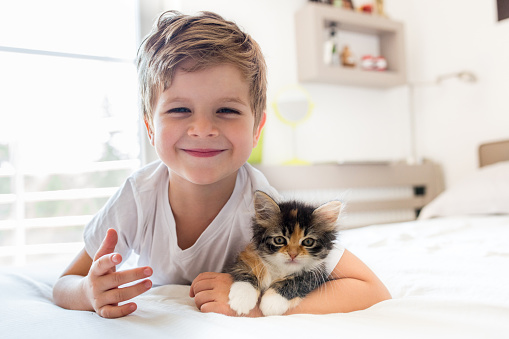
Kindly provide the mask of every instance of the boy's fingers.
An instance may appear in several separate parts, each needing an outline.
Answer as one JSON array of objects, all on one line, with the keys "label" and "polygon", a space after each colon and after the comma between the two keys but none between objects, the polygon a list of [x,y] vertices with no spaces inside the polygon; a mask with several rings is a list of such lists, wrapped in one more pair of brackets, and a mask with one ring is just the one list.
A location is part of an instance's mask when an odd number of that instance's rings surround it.
[{"label": "boy's fingers", "polygon": [[212,313],[210,312],[223,314],[229,316],[237,316],[236,312],[234,311],[226,304],[218,302],[209,302],[204,304],[200,307],[200,311],[204,313]]},{"label": "boy's fingers", "polygon": [[137,305],[134,303],[130,303],[120,306],[106,305],[99,309],[97,312],[101,317],[106,318],[117,318],[125,316],[132,313],[137,309]]},{"label": "boy's fingers", "polygon": [[152,282],[149,280],[145,280],[129,287],[118,288],[112,289],[105,292],[102,298],[102,302],[107,305],[112,305],[129,300],[149,290],[152,286]]},{"label": "boy's fingers", "polygon": [[214,282],[215,281],[211,280],[207,279],[208,280],[203,280],[195,282],[192,286],[193,297],[197,294],[203,291],[207,290],[211,290],[215,287]]},{"label": "boy's fingers", "polygon": [[222,273],[212,272],[202,272],[204,273],[200,273],[195,279],[195,281],[197,281],[209,279],[213,279],[220,275]]},{"label": "boy's fingers", "polygon": [[233,278],[229,274],[212,272],[205,272],[198,275],[194,280],[191,285],[189,296],[194,297],[199,293],[205,290],[208,290],[216,288],[222,289],[224,290],[229,288],[233,282]]},{"label": "boy's fingers", "polygon": [[112,274],[102,278],[104,282],[102,282],[104,290],[108,290],[119,287],[119,286],[149,277],[154,273],[150,267],[142,267],[140,268],[136,268],[122,271],[113,273]]},{"label": "boy's fingers", "polygon": [[115,270],[115,266],[121,263],[122,259],[121,255],[114,253],[116,254],[105,255],[94,261],[90,270],[91,275],[100,276],[110,273]]},{"label": "boy's fingers", "polygon": [[214,302],[218,301],[215,295],[212,291],[208,290],[209,291],[203,291],[196,294],[194,298],[195,303],[197,307],[197,308],[201,310],[202,306],[207,303]]},{"label": "boy's fingers", "polygon": [[229,290],[218,289],[206,289],[195,293],[195,304],[200,308],[204,304],[215,301],[215,302],[219,302],[227,304],[229,300]]},{"label": "boy's fingers", "polygon": [[198,292],[194,290],[196,289],[195,288],[198,282],[199,282],[204,279],[203,278],[204,273],[200,273],[193,281],[191,284],[189,295],[191,297],[195,297],[195,294]]},{"label": "boy's fingers", "polygon": [[96,253],[94,259],[94,261],[105,255],[113,253],[115,249],[115,247],[118,241],[118,235],[115,229],[109,229],[108,230],[105,237],[102,242],[100,247]]}]

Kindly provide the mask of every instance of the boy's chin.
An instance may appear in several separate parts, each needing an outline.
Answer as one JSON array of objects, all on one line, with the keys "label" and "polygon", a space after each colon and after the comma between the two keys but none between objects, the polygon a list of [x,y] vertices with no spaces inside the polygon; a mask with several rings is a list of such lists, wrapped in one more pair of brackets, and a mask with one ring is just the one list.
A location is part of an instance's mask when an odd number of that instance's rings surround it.
[{"label": "boy's chin", "polygon": [[230,173],[229,172],[225,173],[217,172],[213,170],[202,169],[198,171],[190,171],[184,175],[184,179],[196,185],[206,186],[220,183],[235,179],[237,175],[237,171]]}]

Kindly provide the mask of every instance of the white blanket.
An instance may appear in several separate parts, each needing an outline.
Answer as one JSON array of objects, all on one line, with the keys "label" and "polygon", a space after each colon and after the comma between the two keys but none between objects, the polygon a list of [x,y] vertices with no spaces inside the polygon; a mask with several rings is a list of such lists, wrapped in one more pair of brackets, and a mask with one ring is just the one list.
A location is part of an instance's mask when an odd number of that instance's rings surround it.
[{"label": "white blanket", "polygon": [[445,218],[396,224],[374,226],[344,231],[340,237],[344,245],[373,269],[390,290],[393,299],[378,304],[366,310],[344,314],[279,316],[253,319],[229,317],[217,314],[204,314],[198,311],[188,294],[189,286],[167,286],[157,287],[136,299],[139,308],[133,315],[113,320],[101,318],[92,312],[72,311],[61,309],[52,303],[52,286],[29,272],[11,273],[3,269],[0,275],[0,338],[186,338],[349,338],[509,338],[509,216],[483,217]]}]

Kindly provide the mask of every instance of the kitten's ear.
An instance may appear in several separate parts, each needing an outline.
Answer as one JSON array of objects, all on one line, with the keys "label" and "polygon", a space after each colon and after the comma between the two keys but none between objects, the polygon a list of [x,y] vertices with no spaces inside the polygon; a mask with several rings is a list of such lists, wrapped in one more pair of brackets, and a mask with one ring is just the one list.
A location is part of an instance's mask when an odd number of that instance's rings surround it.
[{"label": "kitten's ear", "polygon": [[267,226],[271,223],[266,223],[273,220],[275,216],[276,216],[280,213],[280,209],[277,203],[270,196],[265,193],[261,191],[256,191],[254,197],[255,218],[260,225]]},{"label": "kitten's ear", "polygon": [[316,217],[318,222],[321,222],[327,225],[330,225],[330,231],[335,230],[337,226],[337,220],[339,216],[341,209],[342,204],[338,201],[331,201],[319,207],[313,211],[313,216]]}]

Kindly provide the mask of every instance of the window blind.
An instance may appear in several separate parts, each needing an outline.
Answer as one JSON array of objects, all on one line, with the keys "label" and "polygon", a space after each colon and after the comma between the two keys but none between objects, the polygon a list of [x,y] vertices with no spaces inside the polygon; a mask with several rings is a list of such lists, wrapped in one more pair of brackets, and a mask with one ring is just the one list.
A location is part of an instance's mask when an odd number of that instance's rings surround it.
[{"label": "window blind", "polygon": [[65,1],[61,0],[30,0],[0,4],[0,31],[9,33],[0,35],[0,92],[2,96],[0,103],[0,265],[25,265],[55,259],[69,261],[82,247],[83,227],[118,188],[129,174],[140,167],[140,122],[138,116],[134,58],[137,48],[137,12],[136,1],[112,0]]}]

